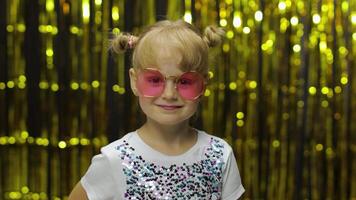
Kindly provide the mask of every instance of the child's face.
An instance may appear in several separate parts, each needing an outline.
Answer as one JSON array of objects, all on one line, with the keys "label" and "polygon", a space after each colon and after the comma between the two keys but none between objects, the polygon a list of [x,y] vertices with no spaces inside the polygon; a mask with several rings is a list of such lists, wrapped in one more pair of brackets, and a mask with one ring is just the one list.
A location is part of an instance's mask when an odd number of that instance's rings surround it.
[{"label": "child's face", "polygon": [[[193,100],[189,100],[182,98],[176,88],[176,84],[174,78],[167,78],[165,84],[163,91],[159,96],[153,97],[146,97],[140,94],[137,88],[137,74],[138,72],[131,68],[130,72],[131,84],[133,91],[139,98],[140,107],[146,115],[149,120],[153,120],[161,124],[168,125],[175,125],[189,120],[190,117],[193,116],[197,109],[199,101],[199,98]],[[157,62],[156,66],[148,66],[143,68],[153,68],[158,69],[163,76],[168,77],[178,77],[184,73],[180,68],[179,64],[182,57],[170,54],[170,56],[161,56]]]}]

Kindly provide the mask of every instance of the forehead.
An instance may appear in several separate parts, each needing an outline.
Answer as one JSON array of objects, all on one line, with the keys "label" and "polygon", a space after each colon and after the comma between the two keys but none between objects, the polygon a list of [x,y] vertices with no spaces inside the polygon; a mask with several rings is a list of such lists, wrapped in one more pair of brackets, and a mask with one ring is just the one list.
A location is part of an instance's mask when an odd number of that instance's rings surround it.
[{"label": "forehead", "polygon": [[147,52],[148,55],[143,60],[141,57],[141,67],[139,68],[154,68],[159,70],[163,74],[171,76],[178,75],[185,71],[182,66],[182,62],[183,56],[181,52],[177,49],[171,46],[163,45],[157,42],[155,48],[149,49],[151,50]]},{"label": "forehead", "polygon": [[152,67],[159,69],[162,72],[170,75],[179,73],[183,72],[183,70],[181,66],[182,55],[178,52],[173,50],[166,49],[161,49],[157,54],[156,60]]},{"label": "forehead", "polygon": [[141,39],[135,49],[133,57],[133,61],[134,67],[141,68],[152,67],[156,67],[161,68],[161,66],[168,66],[166,65],[174,66],[178,65],[182,71],[188,71],[195,70],[203,64],[199,62],[203,60],[201,57],[202,51],[199,47],[199,45],[190,38],[196,35],[191,36],[189,35],[180,36],[179,31],[152,31]]},{"label": "forehead", "polygon": [[155,67],[157,66],[142,68],[144,69],[153,70],[158,72],[164,76],[167,77],[173,76],[176,77],[181,75],[185,72],[181,70],[182,69],[176,67],[172,67],[167,65],[168,66],[159,66]]}]

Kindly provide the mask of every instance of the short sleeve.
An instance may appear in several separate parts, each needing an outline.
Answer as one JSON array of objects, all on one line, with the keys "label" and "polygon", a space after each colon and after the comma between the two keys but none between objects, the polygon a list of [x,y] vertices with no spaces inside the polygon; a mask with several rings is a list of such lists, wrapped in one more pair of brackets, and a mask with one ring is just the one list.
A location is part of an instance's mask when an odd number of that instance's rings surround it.
[{"label": "short sleeve", "polygon": [[239,171],[238,168],[235,157],[231,148],[232,147],[229,147],[228,156],[226,163],[226,165],[224,170],[223,181],[222,196],[222,200],[237,200],[243,194],[245,190],[242,184]]},{"label": "short sleeve", "polygon": [[107,157],[102,154],[100,154],[93,157],[91,164],[88,169],[85,175],[81,178],[81,183],[87,194],[89,200],[105,200],[114,199],[115,193],[115,187],[117,191],[116,182],[115,184],[115,179],[112,174],[113,173],[111,169],[110,163]]}]

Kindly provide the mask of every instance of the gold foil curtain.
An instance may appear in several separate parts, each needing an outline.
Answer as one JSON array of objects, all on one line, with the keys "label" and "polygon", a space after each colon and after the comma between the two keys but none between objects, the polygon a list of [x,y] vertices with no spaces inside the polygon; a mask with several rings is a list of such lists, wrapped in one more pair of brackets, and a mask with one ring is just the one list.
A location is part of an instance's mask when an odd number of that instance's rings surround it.
[{"label": "gold foil curtain", "polygon": [[356,199],[356,131],[355,118],[356,102],[355,60],[356,52],[356,2],[348,0],[315,0],[311,1],[293,0],[228,0],[222,1],[208,0],[156,1],[120,0],[40,0],[36,1],[6,0],[0,2],[0,169],[0,199],[65,199],[74,185],[89,166],[91,157],[99,152],[100,147],[137,128],[143,122],[143,117],[129,89],[127,72],[130,66],[130,54],[114,55],[108,50],[110,37],[124,31],[139,33],[142,27],[163,18],[184,19],[202,29],[208,25],[215,24],[225,28],[226,36],[220,48],[211,50],[210,76],[212,80],[205,93],[196,123],[198,127],[227,140],[235,150],[243,183],[246,191],[242,199]]}]

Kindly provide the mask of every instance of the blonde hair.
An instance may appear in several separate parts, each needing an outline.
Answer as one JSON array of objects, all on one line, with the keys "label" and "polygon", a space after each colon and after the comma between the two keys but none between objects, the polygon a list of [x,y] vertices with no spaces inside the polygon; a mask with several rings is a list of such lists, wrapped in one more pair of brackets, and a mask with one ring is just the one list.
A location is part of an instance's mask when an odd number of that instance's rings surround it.
[{"label": "blonde hair", "polygon": [[206,28],[202,36],[197,29],[192,25],[182,20],[175,21],[163,20],[165,21],[160,21],[150,26],[138,37],[128,34],[120,34],[112,40],[111,47],[115,52],[120,53],[125,51],[128,49],[133,49],[132,63],[134,68],[141,69],[146,67],[153,66],[158,62],[159,56],[162,52],[167,53],[172,57],[178,53],[182,56],[180,63],[179,63],[183,71],[189,71],[193,70],[206,75],[208,72],[208,51],[209,47],[217,46],[221,41],[224,31],[220,28],[210,26]]}]

